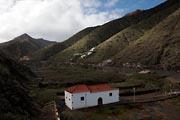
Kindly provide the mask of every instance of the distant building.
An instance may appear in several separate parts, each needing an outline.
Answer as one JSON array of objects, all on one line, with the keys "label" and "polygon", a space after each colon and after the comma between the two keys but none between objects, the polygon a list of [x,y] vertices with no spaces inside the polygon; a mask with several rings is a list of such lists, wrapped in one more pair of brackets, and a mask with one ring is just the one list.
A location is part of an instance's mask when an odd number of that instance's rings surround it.
[{"label": "distant building", "polygon": [[94,52],[95,48],[94,46],[93,48],[92,48],[88,51],[93,52]]},{"label": "distant building", "polygon": [[106,84],[102,84],[98,85],[94,85],[90,86],[84,85],[78,85],[65,89],[65,102],[68,107],[73,110],[74,109],[85,108],[93,106],[101,105],[105,104],[114,103],[119,101],[119,90],[118,88],[114,88]]},{"label": "distant building", "polygon": [[21,61],[29,61],[31,59],[27,56],[24,56],[19,59]]},{"label": "distant building", "polygon": [[143,74],[148,74],[152,72],[149,70],[143,70],[138,73]]}]

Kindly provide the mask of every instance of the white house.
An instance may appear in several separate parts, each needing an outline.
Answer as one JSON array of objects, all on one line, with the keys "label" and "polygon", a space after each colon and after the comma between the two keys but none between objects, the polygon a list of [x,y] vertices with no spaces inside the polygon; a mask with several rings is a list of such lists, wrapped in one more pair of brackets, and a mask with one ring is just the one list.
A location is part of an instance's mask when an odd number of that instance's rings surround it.
[{"label": "white house", "polygon": [[65,102],[67,106],[71,109],[76,109],[89,107],[94,106],[105,104],[114,103],[119,101],[119,90],[118,88],[114,88],[106,84],[101,84],[99,85],[93,85],[89,86],[85,85],[78,85],[70,87],[66,89],[65,90]]}]

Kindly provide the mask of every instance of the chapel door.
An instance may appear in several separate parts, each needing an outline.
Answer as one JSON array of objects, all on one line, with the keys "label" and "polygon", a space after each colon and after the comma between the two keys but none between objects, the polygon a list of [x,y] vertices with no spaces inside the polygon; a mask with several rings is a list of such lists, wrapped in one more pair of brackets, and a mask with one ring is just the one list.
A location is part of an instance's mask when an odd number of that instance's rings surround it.
[{"label": "chapel door", "polygon": [[97,103],[98,101],[98,105],[102,105],[103,103],[103,99],[100,97],[99,96]]}]

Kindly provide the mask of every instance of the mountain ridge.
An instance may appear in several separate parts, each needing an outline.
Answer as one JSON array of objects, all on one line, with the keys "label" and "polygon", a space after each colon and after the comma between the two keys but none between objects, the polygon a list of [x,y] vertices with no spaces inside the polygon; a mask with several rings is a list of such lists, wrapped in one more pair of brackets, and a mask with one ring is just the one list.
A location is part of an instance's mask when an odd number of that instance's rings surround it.
[{"label": "mountain ridge", "polygon": [[10,57],[15,60],[18,60],[24,56],[28,56],[31,55],[31,54],[39,49],[44,47],[48,45],[56,43],[57,42],[48,41],[41,38],[36,39],[31,37],[31,36],[26,33],[23,34],[7,42],[1,43],[0,44],[0,49],[6,54]]},{"label": "mountain ridge", "polygon": [[[121,18],[114,20],[94,28],[84,33],[84,30],[81,31],[74,35],[70,38],[60,43],[50,46],[41,49],[40,52],[35,53],[35,60],[47,60],[54,63],[65,62],[88,63],[97,64],[102,63],[108,60],[112,61],[111,65],[122,66],[127,63],[136,64],[141,64],[145,66],[147,65],[152,66],[156,65],[159,66],[180,66],[174,63],[180,59],[172,52],[172,50],[168,53],[169,57],[168,59],[175,62],[163,63],[167,60],[162,60],[163,58],[158,55],[160,49],[155,50],[155,46],[158,48],[164,44],[163,42],[169,40],[168,36],[174,36],[172,40],[178,44],[178,40],[173,39],[175,38],[178,39],[179,37],[178,35],[179,33],[173,29],[170,32],[166,29],[161,28],[161,23],[163,27],[164,26],[176,27],[178,31],[179,24],[170,24],[172,23],[167,24],[168,19],[172,19],[176,20],[178,18],[178,14],[174,18],[170,17],[176,11],[180,8],[180,0],[167,0],[167,1],[147,10],[138,10],[130,13]],[[142,42],[144,46],[138,47],[139,41],[148,41],[146,36],[150,36],[149,38],[151,42]],[[147,51],[146,47],[150,46],[152,42],[153,45],[149,51]],[[161,29],[153,33],[153,36],[150,35],[154,29]],[[171,42],[167,42],[166,46],[171,46]],[[157,46],[155,44],[152,40],[156,41],[159,46]],[[82,32],[83,34],[79,37],[74,37],[80,35],[78,34]],[[164,41],[159,41],[156,39],[164,39]],[[152,60],[147,57],[149,56],[153,57]],[[156,56],[152,56],[153,52],[150,51],[154,50],[154,55]],[[160,35],[166,33],[167,35],[164,36]],[[174,49],[179,48],[176,45]],[[179,55],[175,50],[174,52]],[[128,57],[132,55],[134,57]],[[164,24],[165,18],[166,20]],[[70,40],[70,44],[68,43]],[[137,51],[137,53],[133,52]],[[165,52],[162,53],[165,54]],[[133,53],[133,55],[130,54]]]},{"label": "mountain ridge", "polygon": [[[169,8],[174,5],[177,4],[179,5],[179,1],[177,0],[169,0],[171,1],[167,1],[153,8],[136,13],[138,14],[133,14],[129,16],[125,16],[121,18],[111,21],[101,26],[94,30],[77,42],[71,46],[61,52],[60,52],[54,56],[53,57],[53,61],[63,62],[67,62],[72,60],[72,59],[76,61],[79,59],[81,59],[80,57],[84,54],[88,54],[88,52],[90,49],[95,47],[101,44],[118,33],[142,21],[151,17],[159,12]],[[77,60],[77,56],[74,55],[79,55],[79,57]],[[104,55],[108,54],[107,52],[102,55]],[[85,60],[80,60],[80,62],[83,61],[87,61]],[[91,60],[90,63],[92,63]],[[159,16],[161,16],[160,14]],[[142,28],[141,30],[143,30]]]},{"label": "mountain ridge", "polygon": [[93,61],[93,58],[95,61],[93,62],[99,62],[104,60],[109,59],[122,50],[132,42],[143,36],[144,34],[150,30],[160,22],[164,19],[170,14],[174,12],[176,9],[180,7],[179,3],[174,5],[162,11],[160,11],[148,18],[144,20],[143,20],[136,24],[129,27],[113,36],[109,39],[102,43],[98,46],[96,48],[96,54],[93,55],[88,58],[88,60]]},{"label": "mountain ridge", "polygon": [[68,47],[69,47],[75,43],[80,39],[85,36],[85,35],[89,33],[93,30],[98,27],[98,26],[96,27],[89,27],[82,30],[76,33],[76,34],[64,41],[53,45],[50,45],[41,49],[37,51],[33,54],[32,53],[31,59],[36,60],[46,60],[48,59],[59,52],[60,52],[67,48]]}]

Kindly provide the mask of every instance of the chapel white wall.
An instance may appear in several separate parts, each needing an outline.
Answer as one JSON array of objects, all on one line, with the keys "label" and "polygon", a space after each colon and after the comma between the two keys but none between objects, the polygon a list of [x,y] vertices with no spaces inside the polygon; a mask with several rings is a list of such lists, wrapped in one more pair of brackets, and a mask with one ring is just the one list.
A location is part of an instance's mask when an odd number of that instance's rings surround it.
[{"label": "chapel white wall", "polygon": [[[88,94],[87,105],[87,107],[94,106],[98,105],[98,99],[101,97],[103,101],[103,104],[107,104],[117,102],[119,101],[119,90],[113,90],[109,91],[97,92]],[[112,96],[109,96],[109,93],[112,93]]]},{"label": "chapel white wall", "polygon": [[[80,93],[74,93],[72,97],[73,103],[72,102],[72,107],[73,109],[84,108],[86,107],[88,103],[86,102],[88,102],[87,99],[88,98],[87,95],[91,92],[84,92]],[[81,97],[84,97],[84,99],[82,102]]]},{"label": "chapel white wall", "polygon": [[[91,93],[89,92],[75,93],[70,96],[72,96],[72,100],[71,103],[67,102],[67,106],[71,109],[76,109],[90,107],[99,105],[98,104],[98,99],[101,97],[103,101],[103,104],[107,104],[117,102],[119,101],[119,90],[113,90],[109,91],[97,92]],[[84,97],[84,100],[82,101],[81,102],[81,97]],[[112,96],[109,96],[109,93],[112,93]]]},{"label": "chapel white wall", "polygon": [[72,94],[66,91],[65,92],[65,103],[71,110],[72,108]]}]

